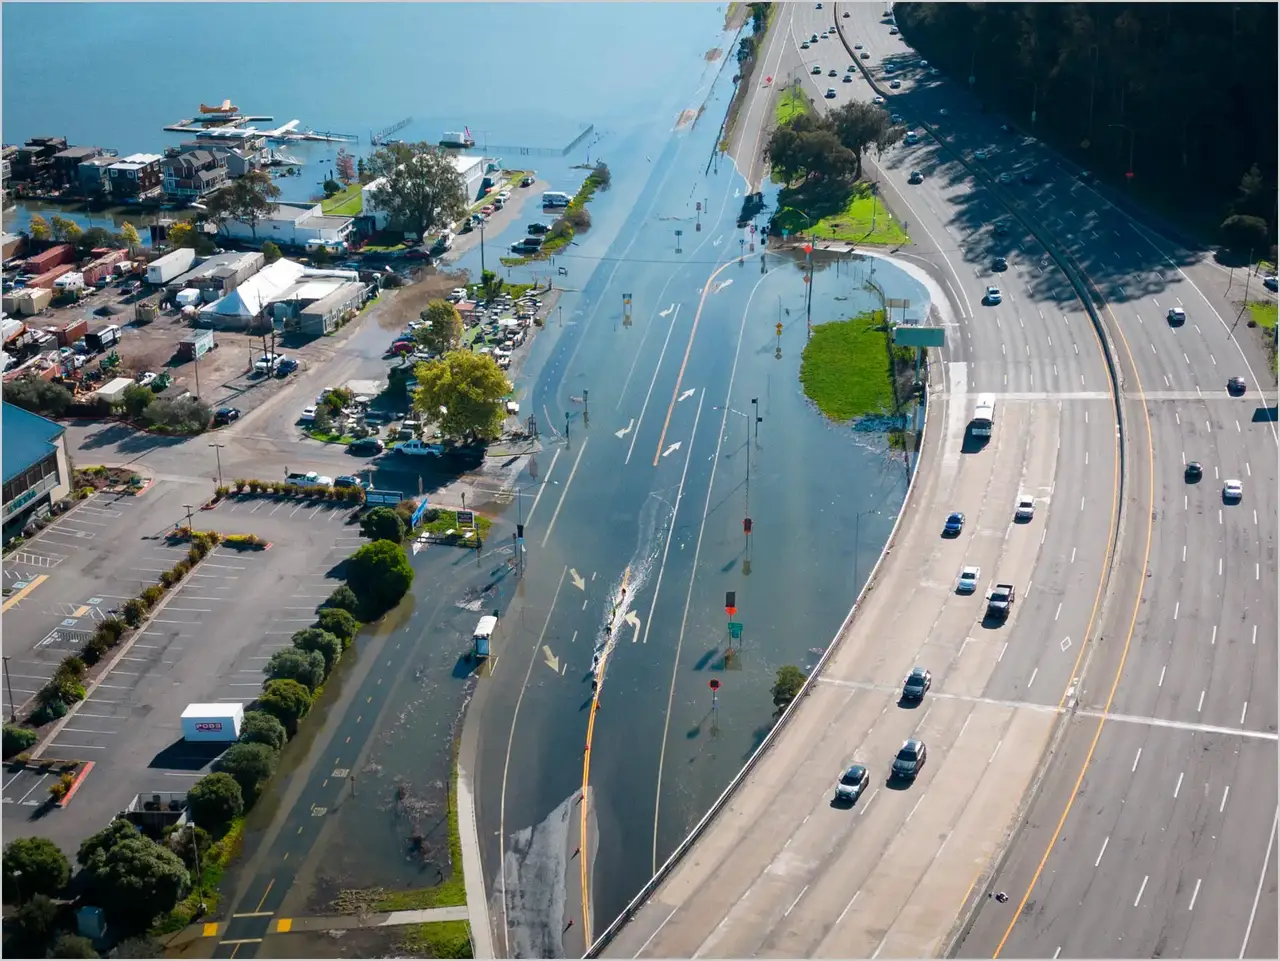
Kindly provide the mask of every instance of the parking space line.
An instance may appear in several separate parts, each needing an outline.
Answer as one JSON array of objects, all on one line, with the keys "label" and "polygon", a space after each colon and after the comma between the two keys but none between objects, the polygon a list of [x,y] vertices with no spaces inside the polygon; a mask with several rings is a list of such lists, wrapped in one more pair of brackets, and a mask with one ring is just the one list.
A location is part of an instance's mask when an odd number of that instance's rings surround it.
[{"label": "parking space line", "polygon": [[121,685],[114,685],[103,683],[98,684],[98,688],[106,688],[126,690],[134,690],[133,686]]},{"label": "parking space line", "polygon": [[[80,733],[84,733],[92,735],[112,735],[118,732],[106,731],[101,731],[86,729],[75,729],[67,727],[62,730],[65,732]],[[87,716],[78,712],[77,717],[82,717]]]},{"label": "parking space line", "polygon": [[41,774],[31,789],[19,799],[17,803],[21,804],[41,785],[48,775]]},{"label": "parking space line", "polygon": [[105,746],[101,746],[74,744],[66,744],[55,741],[49,746],[54,747],[66,748],[78,750],[106,750]]}]

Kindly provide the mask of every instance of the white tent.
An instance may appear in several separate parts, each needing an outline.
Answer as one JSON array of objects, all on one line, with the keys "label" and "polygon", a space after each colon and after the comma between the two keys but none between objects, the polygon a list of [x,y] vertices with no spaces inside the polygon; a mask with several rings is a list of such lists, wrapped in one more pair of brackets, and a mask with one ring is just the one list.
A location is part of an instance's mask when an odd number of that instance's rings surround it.
[{"label": "white tent", "polygon": [[226,296],[202,308],[201,316],[209,321],[224,318],[251,319],[259,316],[272,298],[296,282],[303,274],[306,268],[295,262],[283,259],[265,267]]}]

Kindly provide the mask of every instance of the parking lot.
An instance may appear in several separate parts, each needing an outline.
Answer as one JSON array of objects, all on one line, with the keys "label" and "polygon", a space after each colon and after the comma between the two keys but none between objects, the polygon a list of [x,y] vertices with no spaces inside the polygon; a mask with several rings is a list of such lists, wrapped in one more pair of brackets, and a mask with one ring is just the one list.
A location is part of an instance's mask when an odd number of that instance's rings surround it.
[{"label": "parking lot", "polygon": [[[95,766],[71,807],[39,822],[39,832],[70,849],[141,793],[182,791],[207,771],[220,746],[188,745],[182,740],[180,714],[189,703],[217,701],[249,703],[260,690],[265,664],[273,652],[289,645],[290,634],[313,623],[315,609],[339,583],[325,575],[361,544],[357,528],[345,524],[347,509],[254,499],[198,513],[195,527],[230,533],[255,533],[273,543],[269,551],[217,547],[167,599],[164,605],[90,697],[80,704],[46,751],[44,756],[93,761]],[[185,553],[185,548],[164,548],[161,541],[131,553],[120,564],[98,551],[92,562],[67,548],[59,565],[93,568],[121,569],[118,582],[132,585],[115,603],[136,592],[138,580],[124,581],[134,572],[150,581]],[[30,799],[45,800],[33,773],[6,774],[3,811],[6,830],[18,834],[36,831]],[[6,631],[13,631],[11,616],[21,610],[33,626],[54,601],[54,592],[37,604],[39,593],[54,585],[53,577],[4,615]],[[146,496],[134,500],[113,522],[126,528],[144,524]],[[90,627],[90,611],[77,622]],[[32,545],[33,552],[45,538],[41,534]],[[70,529],[56,535],[69,542]]]}]

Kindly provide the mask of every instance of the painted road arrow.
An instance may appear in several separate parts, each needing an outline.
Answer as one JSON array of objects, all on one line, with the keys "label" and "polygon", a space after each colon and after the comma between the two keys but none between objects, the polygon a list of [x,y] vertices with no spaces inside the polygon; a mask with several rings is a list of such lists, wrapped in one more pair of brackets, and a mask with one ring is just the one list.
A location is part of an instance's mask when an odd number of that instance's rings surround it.
[{"label": "painted road arrow", "polygon": [[571,568],[569,573],[575,587],[581,590],[585,591],[585,580],[576,570]]},{"label": "painted road arrow", "polygon": [[543,649],[546,665],[559,675],[560,672],[560,663],[558,658],[552,652],[549,646],[544,645]]},{"label": "painted road arrow", "polygon": [[678,398],[678,402],[687,399],[695,393],[697,389],[689,389],[680,394]]},{"label": "painted road arrow", "polygon": [[624,617],[624,621],[633,627],[634,631],[633,640],[633,644],[639,640],[641,623],[637,614],[633,611],[628,611]]},{"label": "painted road arrow", "polygon": [[675,442],[662,452],[662,457],[666,457],[680,448],[682,442]]},{"label": "painted road arrow", "polygon": [[673,302],[669,307],[664,310],[659,312],[659,316],[665,318],[668,316],[676,309],[677,305]]},{"label": "painted road arrow", "polygon": [[615,435],[619,438],[623,438],[633,429],[635,422],[634,418],[629,420],[628,426],[615,432]]},{"label": "painted road arrow", "polygon": [[722,237],[718,237],[713,240],[713,246],[717,246],[721,243]]},{"label": "painted road arrow", "polygon": [[725,289],[733,283],[733,279],[728,279],[718,284],[712,288],[712,293],[717,293]]}]

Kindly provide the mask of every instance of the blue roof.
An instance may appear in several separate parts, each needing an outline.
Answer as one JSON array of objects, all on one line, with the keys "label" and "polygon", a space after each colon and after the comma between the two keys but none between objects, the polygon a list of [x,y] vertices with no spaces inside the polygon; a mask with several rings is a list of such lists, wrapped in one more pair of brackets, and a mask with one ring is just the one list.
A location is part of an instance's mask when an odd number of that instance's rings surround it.
[{"label": "blue roof", "polygon": [[61,425],[5,401],[3,405],[2,441],[3,478],[5,482],[38,463],[55,450],[54,441],[65,432]]}]

